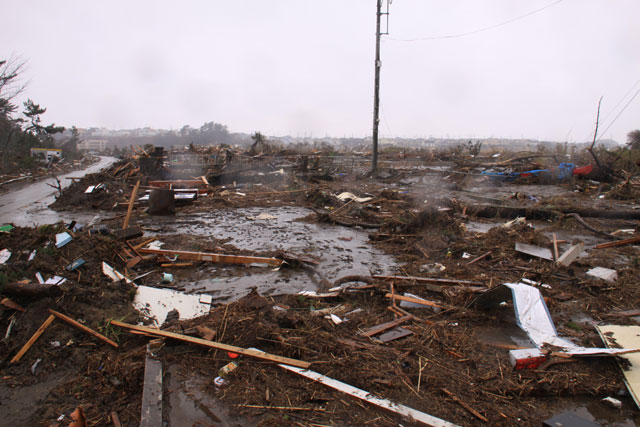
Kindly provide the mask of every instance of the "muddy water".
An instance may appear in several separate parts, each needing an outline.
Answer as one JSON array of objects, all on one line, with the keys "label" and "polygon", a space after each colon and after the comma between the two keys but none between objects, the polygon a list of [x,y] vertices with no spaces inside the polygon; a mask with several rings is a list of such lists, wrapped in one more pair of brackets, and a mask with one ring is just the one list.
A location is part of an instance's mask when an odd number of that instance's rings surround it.
[{"label": "muddy water", "polygon": [[177,366],[171,366],[168,370],[168,385],[165,390],[169,397],[168,426],[224,426],[243,427],[256,425],[257,422],[231,415],[231,410],[205,391],[206,383],[213,380],[195,376],[191,376],[187,378],[180,374]]},{"label": "muddy water", "polygon": [[[269,295],[295,293],[302,290],[316,290],[324,284],[332,283],[338,278],[349,275],[364,275],[388,273],[395,262],[393,258],[372,247],[368,241],[368,235],[365,231],[336,226],[302,222],[298,220],[314,213],[310,210],[297,207],[280,207],[276,208],[255,208],[218,210],[195,215],[178,215],[168,218],[160,218],[153,223],[165,234],[185,234],[211,236],[217,239],[229,239],[227,243],[246,251],[269,251],[282,250],[288,253],[320,257],[320,264],[313,270],[282,268],[279,272],[266,268],[205,266],[198,279],[187,283],[180,283],[187,292],[206,293],[213,295],[216,300],[233,300],[246,294],[254,286],[262,294]],[[273,219],[254,219],[262,214],[272,215]],[[238,276],[238,268],[242,269]]]},{"label": "muddy water", "polygon": [[[75,220],[85,224],[98,219],[95,215],[84,212],[71,212],[59,213],[51,210],[47,207],[55,201],[56,189],[47,184],[55,185],[55,180],[51,178],[26,186],[19,190],[0,195],[0,224],[12,223],[17,226],[30,226],[55,223],[61,220],[68,221]],[[63,188],[69,186],[72,181],[67,177],[80,177],[92,173],[96,173],[115,162],[116,158],[102,156],[99,162],[83,170],[68,173],[57,176]]]}]

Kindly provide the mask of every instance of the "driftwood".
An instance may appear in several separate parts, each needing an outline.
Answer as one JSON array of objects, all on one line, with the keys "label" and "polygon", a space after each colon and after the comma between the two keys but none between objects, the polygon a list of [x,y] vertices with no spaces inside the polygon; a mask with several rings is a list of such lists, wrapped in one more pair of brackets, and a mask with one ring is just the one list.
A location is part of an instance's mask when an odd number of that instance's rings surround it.
[{"label": "driftwood", "polygon": [[11,283],[7,283],[3,289],[4,293],[13,295],[33,297],[37,297],[56,296],[62,294],[62,292],[59,285],[49,284],[43,284],[23,282],[13,282]]}]

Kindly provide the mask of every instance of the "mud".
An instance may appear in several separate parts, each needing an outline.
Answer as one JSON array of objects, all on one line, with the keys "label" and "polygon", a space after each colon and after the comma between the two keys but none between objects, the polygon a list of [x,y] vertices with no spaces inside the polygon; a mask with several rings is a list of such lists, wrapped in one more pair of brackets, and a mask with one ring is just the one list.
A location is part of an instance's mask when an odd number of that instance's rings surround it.
[{"label": "mud", "polygon": [[[226,188],[210,185],[208,194],[168,216],[148,216],[142,204],[134,209],[130,224],[143,227],[144,237],[125,243],[112,237],[73,231],[73,241],[59,250],[50,244],[65,225],[15,229],[2,236],[2,246],[13,253],[7,264],[0,266],[4,281],[33,279],[36,272],[67,277],[60,298],[10,297],[28,310],[19,314],[3,306],[0,312],[0,330],[6,331],[12,319],[17,319],[11,335],[0,344],[2,410],[6,421],[16,425],[47,425],[82,403],[91,425],[111,425],[109,414],[115,410],[124,425],[139,425],[145,349],[149,339],[109,325],[110,318],[131,323],[148,320],[133,308],[135,285],[112,281],[101,273],[102,260],[142,285],[212,296],[214,300],[201,316],[184,309],[161,327],[180,334],[197,335],[198,325],[214,331],[216,341],[245,348],[255,347],[273,354],[308,361],[317,372],[460,425],[486,425],[442,391],[446,389],[487,418],[489,425],[540,425],[540,421],[567,410],[608,425],[633,425],[639,421],[637,408],[627,393],[618,364],[611,358],[550,359],[538,369],[513,371],[507,350],[532,346],[516,323],[512,303],[488,312],[467,307],[481,289],[527,279],[547,285],[540,288],[559,334],[583,346],[603,346],[592,325],[598,323],[637,324],[637,317],[610,317],[609,313],[637,308],[640,249],[635,245],[596,250],[595,245],[610,240],[591,232],[571,218],[560,216],[503,227],[506,220],[474,218],[463,206],[479,202],[532,207],[589,206],[599,209],[638,208],[638,200],[624,197],[624,184],[608,188],[580,178],[554,185],[522,182],[495,185],[462,162],[433,162],[433,154],[418,153],[412,160],[383,155],[384,170],[376,179],[363,176],[363,162],[327,156],[309,159],[307,171],[293,169],[294,160],[265,152],[234,165],[252,185],[229,182]],[[165,370],[163,419],[170,425],[411,425],[411,421],[375,408],[265,362],[165,339],[156,350]],[[126,202],[137,179],[147,185],[133,158],[72,185],[54,204],[64,218],[75,218],[114,229],[121,228],[124,211],[117,211],[116,204]],[[196,262],[180,267],[161,257],[137,260],[133,246],[153,237],[165,243],[163,248],[240,255],[298,258],[280,269]],[[387,343],[363,337],[360,332],[395,319],[387,293],[410,293],[442,306],[442,310],[406,308],[415,317],[402,326],[413,334]],[[119,342],[118,350],[56,320],[18,364],[8,362],[47,316],[49,307],[61,311]],[[586,244],[585,252],[568,267],[515,252],[515,242],[551,247],[554,232],[562,252],[578,240]],[[385,282],[371,278],[375,273],[477,281],[482,287],[447,285],[428,286],[410,281]],[[591,226],[609,233],[625,228],[638,235],[637,221],[584,218]],[[301,290],[325,291],[348,276],[346,285],[363,284],[324,299],[298,295]],[[617,269],[618,281],[609,284],[585,275],[594,265]],[[227,377],[227,387],[217,388],[213,382],[220,368],[235,359],[240,366]],[[90,198],[83,193],[87,185],[105,181],[111,190]],[[342,202],[335,197],[343,191],[374,198],[369,202]],[[18,215],[53,215],[40,205],[18,208]],[[600,400],[610,395],[623,401],[622,411],[608,408]],[[80,256],[88,262],[74,273],[64,268]],[[217,165],[208,174],[232,179],[233,174]],[[158,300],[164,317],[176,306]],[[160,280],[166,271],[175,277],[169,284]],[[489,255],[473,264],[469,261],[491,251]],[[37,371],[31,374],[31,365],[40,358]],[[38,253],[33,261],[27,259],[34,248]],[[336,325],[329,313],[343,321]]]}]

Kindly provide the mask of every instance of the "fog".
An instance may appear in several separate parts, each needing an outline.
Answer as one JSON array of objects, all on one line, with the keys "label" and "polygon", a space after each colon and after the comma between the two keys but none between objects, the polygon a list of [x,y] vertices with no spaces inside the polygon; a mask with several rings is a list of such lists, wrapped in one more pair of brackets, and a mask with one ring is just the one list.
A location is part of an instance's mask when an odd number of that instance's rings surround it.
[{"label": "fog", "polygon": [[[124,128],[179,128],[186,124],[197,127],[208,120],[226,124],[231,131],[300,136],[362,136],[371,135],[375,36],[375,1],[247,0],[243,1],[137,2],[25,1],[3,4],[3,24],[0,28],[0,59],[16,55],[29,62],[23,79],[29,83],[24,95],[48,108],[44,120],[66,126]],[[520,0],[454,1],[397,0],[390,5],[389,34],[384,36],[381,47],[381,137],[494,137],[581,141],[592,138],[598,99],[603,96],[601,130],[609,129],[601,136],[624,142],[628,131],[640,127],[640,96],[635,98],[609,128],[611,122],[640,87],[640,32],[637,24],[640,2],[633,0],[600,0],[528,1]]]}]

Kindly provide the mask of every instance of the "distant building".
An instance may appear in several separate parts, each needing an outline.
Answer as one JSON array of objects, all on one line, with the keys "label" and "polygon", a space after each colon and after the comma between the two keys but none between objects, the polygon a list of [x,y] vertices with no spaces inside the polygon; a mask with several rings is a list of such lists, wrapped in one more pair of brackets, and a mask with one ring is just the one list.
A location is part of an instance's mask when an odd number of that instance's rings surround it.
[{"label": "distant building", "polygon": [[85,140],[77,144],[77,149],[80,150],[94,151],[101,152],[105,151],[108,142],[107,140],[89,139],[90,140]]}]

